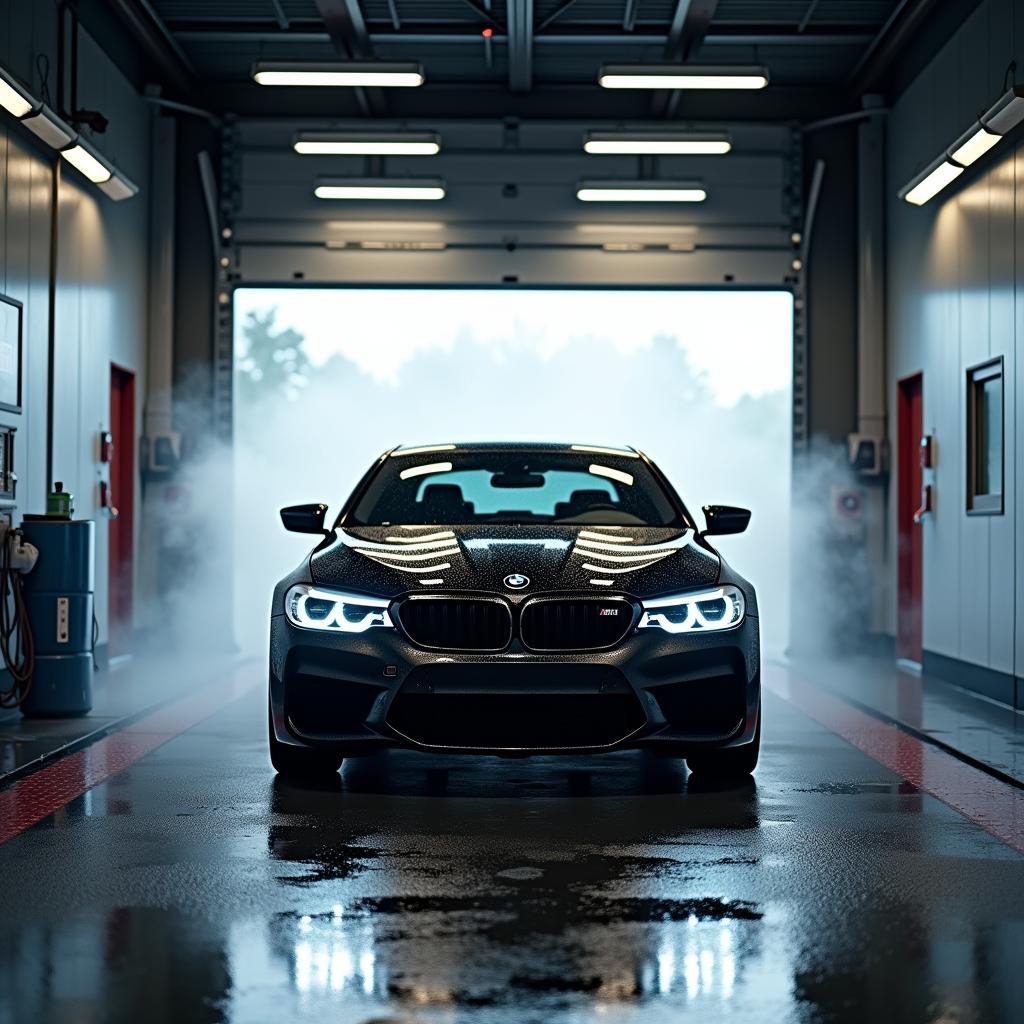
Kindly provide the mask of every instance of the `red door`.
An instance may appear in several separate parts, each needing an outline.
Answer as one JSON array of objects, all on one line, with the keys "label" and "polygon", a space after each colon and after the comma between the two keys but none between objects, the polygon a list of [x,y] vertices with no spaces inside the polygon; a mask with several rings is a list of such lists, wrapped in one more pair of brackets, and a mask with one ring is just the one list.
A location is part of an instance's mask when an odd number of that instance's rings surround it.
[{"label": "red door", "polygon": [[922,375],[918,374],[899,382],[897,455],[898,461],[897,527],[898,531],[898,621],[897,656],[921,664],[922,653],[923,538],[921,525],[915,521],[915,514],[922,504],[922,474],[920,441],[923,435],[923,412]]},{"label": "red door", "polygon": [[109,473],[109,501],[117,511],[117,518],[108,520],[109,572],[109,646],[112,657],[129,651],[132,626],[134,462],[135,438],[135,377],[133,372],[111,365],[110,426],[113,442]]}]

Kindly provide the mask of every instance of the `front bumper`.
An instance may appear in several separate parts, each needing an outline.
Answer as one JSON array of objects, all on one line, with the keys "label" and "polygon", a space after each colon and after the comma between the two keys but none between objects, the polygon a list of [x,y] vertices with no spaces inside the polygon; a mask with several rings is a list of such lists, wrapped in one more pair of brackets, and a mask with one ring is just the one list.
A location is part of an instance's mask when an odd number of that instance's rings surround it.
[{"label": "front bumper", "polygon": [[708,747],[733,747],[753,742],[760,709],[759,620],[749,614],[737,628],[720,633],[672,635],[653,629],[632,632],[617,647],[607,650],[545,655],[527,651],[516,640],[502,653],[444,653],[417,648],[398,630],[375,628],[361,634],[322,633],[293,626],[283,614],[271,617],[270,696],[271,724],[278,742],[296,746],[337,748],[349,757],[386,747],[501,754],[572,753],[646,747],[677,756]]}]

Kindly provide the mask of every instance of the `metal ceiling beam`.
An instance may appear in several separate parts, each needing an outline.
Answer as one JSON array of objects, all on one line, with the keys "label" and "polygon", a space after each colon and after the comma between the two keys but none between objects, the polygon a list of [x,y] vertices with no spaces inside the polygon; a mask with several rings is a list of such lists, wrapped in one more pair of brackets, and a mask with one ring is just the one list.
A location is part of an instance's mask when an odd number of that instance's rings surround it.
[{"label": "metal ceiling beam", "polygon": [[[331,41],[342,56],[363,60],[373,57],[373,47],[358,0],[315,0],[317,8],[323,20]],[[364,113],[378,116],[386,114],[386,105],[382,92],[373,88],[358,88],[353,91]]]},{"label": "metal ceiling beam", "polygon": [[[696,54],[708,34],[719,0],[678,0],[674,13],[664,51],[664,58],[668,61],[686,62]],[[667,117],[673,116],[678,105],[680,94],[678,90],[670,93],[658,92],[652,98],[652,112]]]},{"label": "metal ceiling beam", "polygon": [[671,24],[664,52],[664,58],[669,61],[689,60],[699,48],[708,32],[717,7],[718,0],[678,0]]},{"label": "metal ceiling beam", "polygon": [[357,59],[369,59],[374,55],[366,25],[358,0],[314,0],[332,41],[341,54]]},{"label": "metal ceiling beam", "polygon": [[529,92],[532,87],[533,11],[533,0],[508,0],[507,8],[508,14],[508,56],[509,72],[508,83],[511,92]]},{"label": "metal ceiling beam", "polygon": [[153,64],[162,79],[185,95],[194,97],[196,90],[196,78],[194,70],[173,36],[146,0],[109,0],[109,5],[141,50]]},{"label": "metal ceiling beam", "polygon": [[289,27],[289,20],[281,4],[280,0],[270,0],[273,11],[278,24],[281,29],[287,31]]},{"label": "metal ceiling beam", "polygon": [[[850,32],[827,29],[801,33],[754,31],[737,32],[717,29],[703,38],[703,46],[712,46],[865,46],[874,39],[874,35],[862,31]],[[303,45],[328,43],[331,39],[326,32],[309,32],[294,30],[287,32],[268,31],[264,28],[242,29],[197,29],[191,27],[175,30],[175,37],[183,42]],[[533,39],[534,45],[642,45],[657,46],[666,44],[668,36],[656,33],[586,32],[577,27],[571,32],[539,34],[539,25]],[[476,30],[468,32],[457,26],[437,26],[431,31],[374,32],[369,35],[370,44],[392,46],[464,43],[478,45],[481,37]],[[508,37],[496,31],[492,38],[493,43],[506,43]]]},{"label": "metal ceiling beam", "polygon": [[[505,31],[505,27],[500,21],[496,19],[488,9],[482,6],[474,0],[462,0],[462,2],[472,10],[487,24],[494,28],[503,32]],[[509,1],[511,6],[512,0]]]},{"label": "metal ceiling beam", "polygon": [[565,1],[538,24],[535,30],[535,36],[541,33],[545,30],[571,8],[576,2],[576,0],[563,0]]},{"label": "metal ceiling beam", "polygon": [[900,0],[851,72],[849,79],[852,90],[856,95],[873,91],[895,62],[903,49],[919,32],[923,24],[938,5],[936,0]]},{"label": "metal ceiling beam", "polygon": [[798,25],[797,31],[800,33],[804,32],[810,23],[814,15],[819,4],[820,0],[810,0],[805,12]]}]

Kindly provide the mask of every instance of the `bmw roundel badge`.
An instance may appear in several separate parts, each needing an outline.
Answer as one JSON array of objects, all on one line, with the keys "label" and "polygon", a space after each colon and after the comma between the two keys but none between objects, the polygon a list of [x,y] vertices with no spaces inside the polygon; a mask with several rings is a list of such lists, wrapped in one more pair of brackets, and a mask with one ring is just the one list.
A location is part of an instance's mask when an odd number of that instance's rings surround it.
[{"label": "bmw roundel badge", "polygon": [[523,589],[529,585],[530,581],[527,576],[518,573],[514,573],[505,577],[504,584],[511,589]]}]

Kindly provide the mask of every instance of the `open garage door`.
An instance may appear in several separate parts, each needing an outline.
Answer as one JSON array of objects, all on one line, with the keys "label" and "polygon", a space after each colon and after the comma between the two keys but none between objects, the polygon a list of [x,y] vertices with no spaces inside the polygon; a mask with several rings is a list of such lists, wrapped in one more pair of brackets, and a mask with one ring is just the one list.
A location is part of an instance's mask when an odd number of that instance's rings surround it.
[{"label": "open garage door", "polygon": [[507,439],[633,445],[646,451],[666,471],[700,522],[700,505],[717,502],[749,506],[755,512],[749,533],[721,540],[720,550],[758,585],[766,645],[783,646],[788,628],[789,520],[790,503],[792,296],[786,291],[583,289],[242,288],[235,291],[235,452],[236,516],[248,526],[237,534],[235,601],[236,632],[243,645],[259,649],[265,644],[267,602],[274,582],[303,558],[308,543],[280,529],[278,507],[306,501],[327,501],[331,517],[356,481],[379,453],[393,445]]}]

